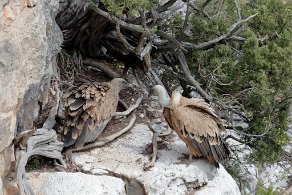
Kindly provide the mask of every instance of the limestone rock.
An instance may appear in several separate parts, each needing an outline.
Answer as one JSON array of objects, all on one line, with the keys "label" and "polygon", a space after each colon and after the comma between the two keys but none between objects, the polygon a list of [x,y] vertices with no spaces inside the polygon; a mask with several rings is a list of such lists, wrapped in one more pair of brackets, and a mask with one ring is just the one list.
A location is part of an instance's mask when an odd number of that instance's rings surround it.
[{"label": "limestone rock", "polygon": [[84,173],[68,173],[64,172],[50,173],[35,173],[37,172],[28,174],[30,183],[35,191],[36,194],[41,195],[88,195],[105,194],[118,195],[125,194],[125,185],[122,179],[111,176],[103,175],[99,176],[83,174]]},{"label": "limestone rock", "polygon": [[[208,163],[206,160],[200,159],[195,160],[189,165],[181,161],[182,154],[187,152],[185,145],[176,135],[171,135],[172,139],[168,140],[164,147],[158,149],[158,158],[154,166],[147,171],[143,170],[145,163],[149,162],[149,151],[144,149],[151,143],[152,133],[146,125],[138,124],[132,130],[132,132],[103,147],[84,152],[73,154],[73,159],[78,166],[82,167],[83,171],[100,176],[91,176],[80,173],[30,173],[28,178],[30,183],[37,194],[49,195],[62,194],[78,195],[97,194],[126,194],[124,186],[126,185],[124,178],[134,178],[143,184],[147,194],[152,195],[168,194],[183,195],[187,194],[206,195],[240,195],[239,188],[233,179],[222,166],[218,169]],[[107,175],[115,175],[124,176],[123,180]],[[144,195],[142,192],[134,195]]]},{"label": "limestone rock", "polygon": [[186,194],[187,192],[192,193],[205,195],[212,194],[224,195],[230,194],[235,195],[240,194],[238,186],[233,179],[221,165],[219,170],[211,165],[205,160],[202,159],[194,160],[188,167],[185,162],[181,162],[180,158],[183,153],[187,153],[186,145],[176,136],[172,136],[174,139],[167,141],[170,143],[165,143],[164,149],[158,149],[158,158],[154,167],[147,171],[143,170],[145,163],[149,162],[149,153],[145,152],[145,147],[151,143],[152,134],[146,125],[140,124],[134,127],[131,133],[101,148],[94,149],[89,152],[73,154],[73,158],[76,164],[91,172],[97,169],[100,171],[102,169],[112,171],[116,173],[126,175],[129,177],[135,178],[144,184],[147,194],[151,195],[166,194]]},{"label": "limestone rock", "polygon": [[62,34],[54,19],[58,8],[58,0],[33,0],[1,0],[0,5],[0,97],[0,177],[9,169],[12,151],[6,152],[11,149],[11,143],[17,131],[27,130],[32,127],[32,122],[37,116],[40,108],[38,102],[44,102],[46,89],[50,81],[50,76],[54,73],[55,59],[55,55],[59,52],[62,41]]}]

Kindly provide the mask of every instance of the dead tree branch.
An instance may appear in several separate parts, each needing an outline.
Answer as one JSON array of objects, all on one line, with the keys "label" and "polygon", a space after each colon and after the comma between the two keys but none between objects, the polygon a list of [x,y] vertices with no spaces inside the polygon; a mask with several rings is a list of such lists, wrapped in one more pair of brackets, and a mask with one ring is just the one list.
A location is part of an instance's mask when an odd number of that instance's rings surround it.
[{"label": "dead tree branch", "polygon": [[130,24],[132,23],[127,23],[119,19],[100,9],[99,8],[95,3],[91,2],[89,6],[91,8],[97,13],[102,16],[106,18],[115,24],[120,23],[120,26],[124,28],[125,29],[131,30],[131,31],[143,33],[144,32],[144,28],[140,25]]},{"label": "dead tree branch", "polygon": [[144,165],[144,170],[148,170],[152,167],[154,166],[157,156],[157,143],[158,133],[152,128],[149,120],[147,116],[146,109],[144,108],[143,107],[143,111],[146,123],[148,127],[152,132],[153,133],[152,142],[152,147],[153,151],[152,154],[151,161]]},{"label": "dead tree branch", "polygon": [[68,152],[78,152],[94,148],[103,146],[104,145],[114,140],[119,137],[123,134],[127,132],[127,131],[131,129],[131,128],[134,124],[136,120],[136,116],[137,115],[133,114],[131,119],[127,126],[118,132],[106,137],[98,139],[96,142],[88,144],[84,146],[80,149],[72,148],[73,149],[68,149]]},{"label": "dead tree branch", "polygon": [[203,16],[209,20],[212,18],[203,10],[201,10],[194,5],[194,3],[190,2],[190,7],[196,11],[197,12],[202,14]]},{"label": "dead tree branch", "polygon": [[98,62],[97,60],[89,58],[85,58],[87,59],[84,59],[83,63],[87,65],[89,65],[97,68],[101,70],[107,74],[110,78],[113,78],[122,77],[116,73],[110,66],[104,63]]},{"label": "dead tree branch", "polygon": [[203,10],[207,7],[209,3],[211,3],[212,0],[206,0],[202,6],[201,10],[202,9]]},{"label": "dead tree branch", "polygon": [[128,42],[124,37],[120,30],[120,26],[121,20],[119,20],[116,24],[116,26],[117,34],[119,38],[123,44],[126,48],[127,49],[130,51],[134,51],[135,47],[134,47],[128,43]]},{"label": "dead tree branch", "polygon": [[203,89],[202,89],[200,85],[191,74],[191,72],[189,69],[186,58],[184,54],[181,50],[180,50],[176,52],[179,61],[181,65],[182,70],[186,78],[189,82],[190,84],[194,86],[201,96],[203,97],[210,102],[212,102],[219,106],[220,107],[225,110],[229,110],[236,114],[237,114],[242,117],[246,120],[248,120],[244,114],[244,113],[241,112],[237,110],[232,106],[229,106],[225,104],[218,99],[215,98],[210,95]]},{"label": "dead tree branch", "polygon": [[169,8],[170,7],[178,0],[170,0],[168,1],[164,4],[162,6],[158,7],[157,12],[159,13],[167,11]]},{"label": "dead tree branch", "polygon": [[203,49],[215,44],[225,39],[231,38],[239,27],[246,22],[257,15],[257,13],[253,15],[252,15],[245,19],[241,20],[240,20],[231,26],[226,34],[220,36],[212,40],[205,42],[196,44],[187,42],[182,42],[182,46],[185,48],[193,50],[196,49]]},{"label": "dead tree branch", "polygon": [[142,96],[138,98],[135,104],[130,106],[126,111],[122,112],[116,112],[114,116],[125,116],[129,115],[132,111],[139,107],[139,106],[141,103],[143,99],[143,96]]},{"label": "dead tree branch", "polygon": [[63,148],[63,143],[57,140],[57,135],[55,131],[53,130],[41,129],[37,129],[35,133],[27,140],[27,147],[26,151],[24,150],[20,150],[16,151],[17,163],[16,173],[17,181],[21,195],[32,195],[34,194],[33,190],[29,185],[27,181],[25,167],[28,161],[29,157],[36,155],[46,156],[47,157],[59,160],[63,165],[65,165],[64,161],[63,161],[61,152]]},{"label": "dead tree branch", "polygon": [[238,3],[238,0],[233,0],[234,3],[236,7],[237,15],[239,22],[242,18],[241,17],[241,10]]}]

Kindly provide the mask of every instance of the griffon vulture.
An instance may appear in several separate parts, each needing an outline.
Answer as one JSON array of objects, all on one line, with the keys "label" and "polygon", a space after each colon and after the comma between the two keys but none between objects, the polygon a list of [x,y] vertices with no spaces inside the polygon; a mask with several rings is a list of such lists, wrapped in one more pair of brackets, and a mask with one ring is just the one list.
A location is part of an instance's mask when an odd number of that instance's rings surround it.
[{"label": "griffon vulture", "polygon": [[153,87],[151,94],[158,97],[158,101],[160,105],[164,108],[163,114],[170,127],[175,130],[178,135],[186,144],[190,153],[190,156],[201,157],[205,157],[212,164],[219,168],[219,161],[226,159],[229,156],[230,152],[227,145],[222,138],[220,134],[221,131],[226,131],[222,121],[218,117],[210,106],[201,99],[197,98],[190,99],[183,97],[178,91],[174,91],[171,98],[169,97],[165,88],[159,85]]},{"label": "griffon vulture", "polygon": [[64,147],[70,146],[74,144],[77,149],[82,149],[83,145],[86,143],[95,141],[102,132],[108,122],[115,113],[118,103],[118,93],[123,89],[130,85],[123,79],[119,78],[115,78],[108,83],[100,83],[96,82],[92,83],[85,83],[78,87],[71,87],[68,91],[64,96],[65,100],[65,111],[67,115],[63,132],[64,136]]}]

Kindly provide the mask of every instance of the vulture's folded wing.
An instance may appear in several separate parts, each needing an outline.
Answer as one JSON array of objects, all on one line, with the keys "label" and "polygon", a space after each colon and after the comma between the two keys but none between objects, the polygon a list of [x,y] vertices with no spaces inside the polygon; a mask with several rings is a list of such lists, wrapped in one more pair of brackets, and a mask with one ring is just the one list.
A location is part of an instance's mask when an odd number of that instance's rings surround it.
[{"label": "vulture's folded wing", "polygon": [[[67,115],[65,124],[66,126],[64,132],[65,139],[64,142],[64,146],[67,147],[74,144],[77,148],[81,148],[86,143],[88,139],[88,135],[98,135],[101,133],[88,133],[88,131],[101,130],[101,128],[97,128],[97,126],[110,118],[115,112],[117,106],[118,100],[118,94],[114,91],[109,84],[105,83],[86,83],[78,87],[70,88],[69,92],[64,95],[65,101],[65,108]],[[90,138],[91,142],[94,138]]]},{"label": "vulture's folded wing", "polygon": [[221,131],[226,131],[225,126],[224,128],[223,120],[220,119],[215,112],[210,106],[210,105],[206,103],[203,99],[195,98],[190,99],[182,97],[180,103],[180,107],[189,107],[200,112],[205,113],[211,117],[212,117],[215,122],[216,122],[218,126]]},{"label": "vulture's folded wing", "polygon": [[199,157],[203,156],[207,158],[209,162],[218,166],[218,162],[228,157],[229,153],[228,147],[220,135],[220,130],[224,128],[221,122],[214,113],[209,107],[204,107],[209,104],[201,104],[198,106],[195,104],[200,102],[196,100],[196,102],[191,102],[192,104],[184,102],[179,106],[172,109],[166,108],[164,110],[164,115],[171,128],[175,130],[179,136],[187,145],[191,153],[195,156]]}]

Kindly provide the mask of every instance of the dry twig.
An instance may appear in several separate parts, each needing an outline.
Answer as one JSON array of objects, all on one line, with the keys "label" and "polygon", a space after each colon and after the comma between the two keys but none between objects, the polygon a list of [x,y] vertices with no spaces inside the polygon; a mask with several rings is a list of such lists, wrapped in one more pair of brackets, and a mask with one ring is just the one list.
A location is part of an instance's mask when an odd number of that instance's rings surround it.
[{"label": "dry twig", "polygon": [[148,170],[152,167],[154,166],[157,156],[157,141],[158,133],[152,128],[148,118],[147,115],[145,108],[143,108],[144,117],[145,117],[146,124],[151,131],[153,132],[152,143],[152,149],[153,149],[151,161],[148,163],[144,165],[144,170]]}]

